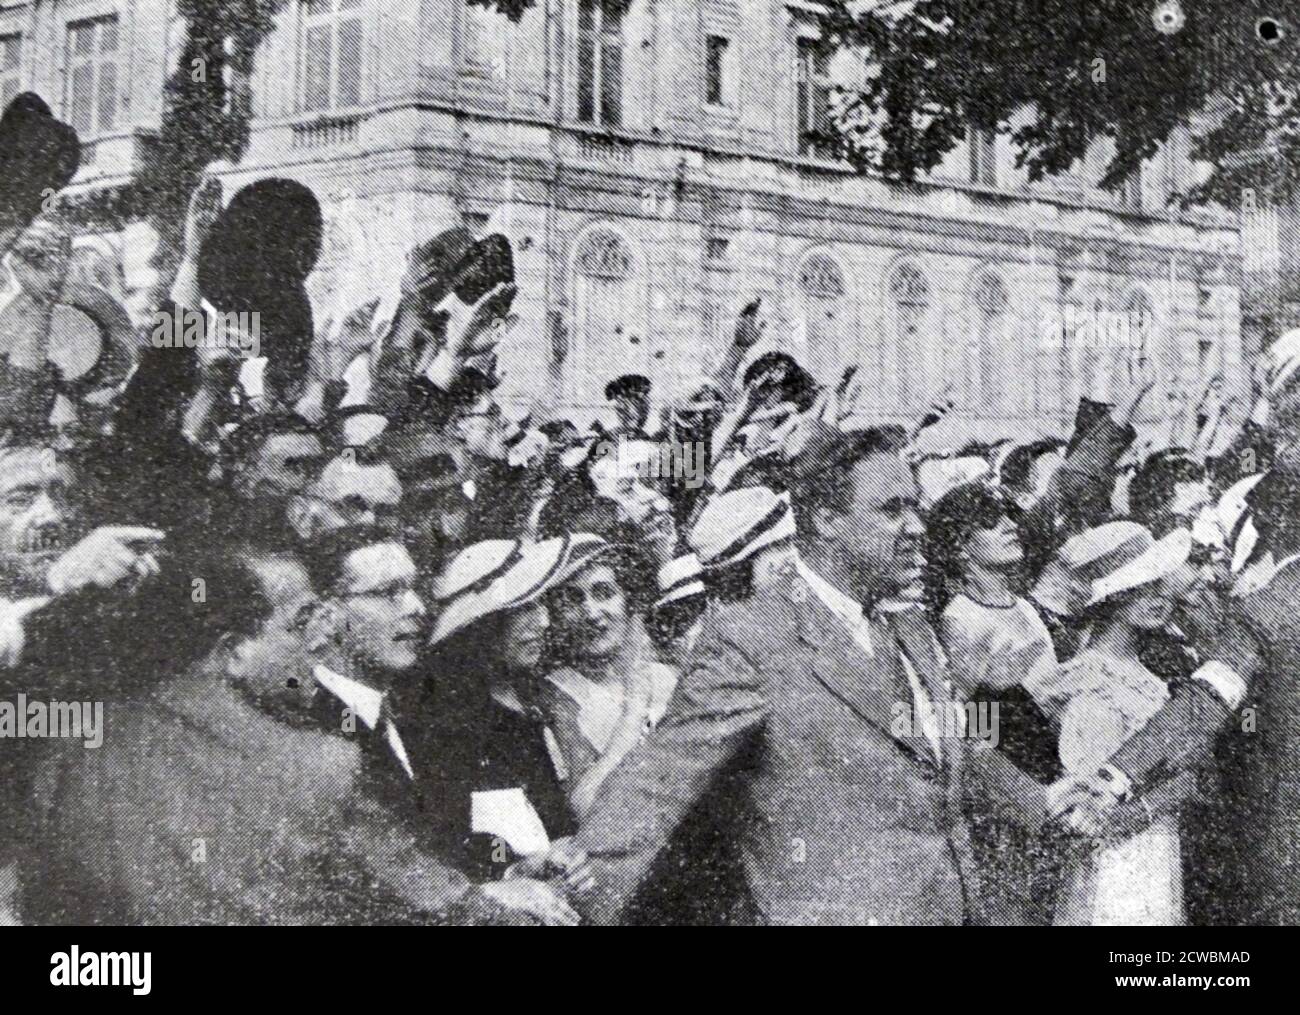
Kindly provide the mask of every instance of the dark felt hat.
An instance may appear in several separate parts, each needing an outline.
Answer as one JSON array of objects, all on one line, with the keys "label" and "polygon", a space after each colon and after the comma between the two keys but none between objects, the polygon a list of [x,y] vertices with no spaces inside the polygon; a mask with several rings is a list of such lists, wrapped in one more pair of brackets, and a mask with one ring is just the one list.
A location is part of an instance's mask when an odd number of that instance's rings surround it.
[{"label": "dark felt hat", "polygon": [[476,241],[465,227],[454,227],[416,246],[409,255],[407,271],[402,283],[402,293],[407,296],[417,297],[428,307],[436,307],[452,291],[466,304],[473,305],[499,284],[513,282],[515,277],[512,250],[508,240],[500,234],[493,234]]},{"label": "dark felt hat", "polygon": [[320,205],[310,189],[294,180],[271,178],[255,182],[239,191],[215,222],[199,253],[198,278],[201,293],[217,310],[226,313],[259,313],[261,351],[268,359],[267,381],[281,393],[303,378],[313,334],[312,309],[303,283],[315,266],[321,250],[323,220]]},{"label": "dark felt hat", "polygon": [[604,392],[606,400],[612,400],[623,397],[648,399],[651,391],[652,382],[643,375],[633,374],[627,374],[612,380],[606,387]]},{"label": "dark felt hat", "polygon": [[28,92],[15,96],[0,119],[0,243],[8,244],[13,238],[10,232],[23,229],[40,211],[48,191],[60,191],[73,179],[80,162],[80,142],[74,129],[53,117],[48,106],[38,95]]}]

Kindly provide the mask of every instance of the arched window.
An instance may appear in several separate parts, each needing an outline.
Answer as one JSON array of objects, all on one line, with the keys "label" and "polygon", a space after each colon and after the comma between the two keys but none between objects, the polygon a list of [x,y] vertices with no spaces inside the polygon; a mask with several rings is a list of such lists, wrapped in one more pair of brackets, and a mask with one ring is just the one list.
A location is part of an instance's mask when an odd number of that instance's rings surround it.
[{"label": "arched window", "polygon": [[922,269],[912,262],[904,261],[895,266],[889,277],[888,288],[896,319],[896,354],[899,404],[909,406],[919,397],[924,397],[925,368],[924,323],[931,304],[930,286]]},{"label": "arched window", "polygon": [[631,274],[632,256],[623,237],[609,229],[597,229],[586,234],[579,245],[576,257],[576,270],[589,278],[619,281],[627,278]]},{"label": "arched window", "polygon": [[847,330],[850,326],[845,278],[840,265],[830,254],[815,251],[803,261],[798,277],[801,308],[808,347],[803,351],[808,369],[820,382],[829,383],[834,381],[845,365],[845,357],[850,337]]},{"label": "arched window", "polygon": [[567,386],[576,406],[594,410],[604,410],[603,390],[607,381],[620,374],[634,372],[655,378],[649,346],[646,290],[636,257],[626,238],[610,226],[598,225],[580,235],[573,254],[572,348],[566,364]]},{"label": "arched window", "polygon": [[974,415],[999,414],[1004,408],[1006,387],[1004,383],[1006,358],[1007,314],[1010,302],[1006,288],[1000,277],[991,272],[982,272],[975,280],[970,292],[972,362],[967,371],[967,404]]}]

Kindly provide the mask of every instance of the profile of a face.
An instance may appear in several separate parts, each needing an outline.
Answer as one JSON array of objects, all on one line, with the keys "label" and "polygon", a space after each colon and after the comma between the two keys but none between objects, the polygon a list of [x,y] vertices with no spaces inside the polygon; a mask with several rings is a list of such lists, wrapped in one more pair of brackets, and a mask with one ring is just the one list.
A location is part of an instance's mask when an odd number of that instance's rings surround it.
[{"label": "profile of a face", "polygon": [[510,672],[522,674],[533,672],[540,664],[546,645],[546,635],[550,625],[549,611],[542,602],[536,601],[509,612],[502,620],[498,650],[502,661]]},{"label": "profile of a face", "polygon": [[1010,517],[1004,513],[992,528],[977,527],[967,541],[966,552],[971,563],[989,570],[1004,570],[1020,564],[1024,558],[1024,550],[1018,528]]},{"label": "profile of a face", "polygon": [[255,633],[230,645],[226,654],[225,671],[230,680],[257,700],[279,700],[293,697],[291,681],[304,682],[311,669],[309,629],[320,613],[321,602],[313,589],[306,569],[296,560],[278,559],[259,561],[252,566],[272,611]]},{"label": "profile of a face", "polygon": [[425,607],[415,590],[417,575],[416,565],[407,550],[397,542],[386,542],[358,548],[348,555],[334,600],[337,607],[338,635],[346,656],[368,672],[380,676],[401,673],[415,664],[421,642]]}]

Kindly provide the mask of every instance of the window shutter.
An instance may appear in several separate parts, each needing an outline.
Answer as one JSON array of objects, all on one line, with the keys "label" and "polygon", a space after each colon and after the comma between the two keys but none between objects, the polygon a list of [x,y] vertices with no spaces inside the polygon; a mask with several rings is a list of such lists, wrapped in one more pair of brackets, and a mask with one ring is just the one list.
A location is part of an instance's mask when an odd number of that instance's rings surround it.
[{"label": "window shutter", "polygon": [[339,29],[338,60],[338,85],[335,105],[342,107],[357,106],[361,101],[362,41],[362,20],[354,18],[343,21]]},{"label": "window shutter", "polygon": [[303,104],[305,110],[314,111],[328,109],[330,101],[330,68],[332,60],[332,39],[329,25],[309,27],[305,34],[305,70]]}]

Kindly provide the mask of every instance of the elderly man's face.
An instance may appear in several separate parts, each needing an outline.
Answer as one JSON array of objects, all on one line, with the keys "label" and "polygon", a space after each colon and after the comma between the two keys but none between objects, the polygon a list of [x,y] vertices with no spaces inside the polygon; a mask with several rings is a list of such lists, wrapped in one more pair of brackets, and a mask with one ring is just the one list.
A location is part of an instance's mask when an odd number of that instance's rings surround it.
[{"label": "elderly man's face", "polygon": [[396,532],[399,522],[398,511],[402,495],[402,485],[393,467],[386,462],[363,464],[348,456],[338,456],[328,463],[317,480],[306,490],[301,500],[308,506],[304,516],[294,519],[295,526],[303,538],[316,538],[331,531],[350,526],[376,527],[385,532]]},{"label": "elderly man's face", "polygon": [[68,492],[72,482],[71,471],[48,449],[20,448],[0,452],[0,581],[6,593],[34,592],[44,588],[49,569],[57,557],[71,545],[73,532],[72,513],[68,503]]},{"label": "elderly man's face", "polygon": [[874,454],[851,466],[852,496],[845,512],[825,508],[818,512],[820,535],[830,546],[847,587],[841,590],[867,605],[891,598],[918,600],[922,592],[922,538],[925,532],[918,513],[917,493],[911,472],[896,455]]},{"label": "elderly man's face", "polygon": [[307,488],[316,472],[323,456],[323,447],[319,438],[310,434],[273,434],[264,441],[254,460],[241,469],[236,478],[236,484],[244,496],[251,498],[261,497],[286,498]]},{"label": "elderly man's face", "polygon": [[348,656],[374,675],[395,674],[408,669],[415,663],[421,638],[425,608],[415,589],[418,570],[408,552],[399,543],[383,543],[361,548],[353,552],[346,562],[337,597],[341,610],[344,648]]}]

